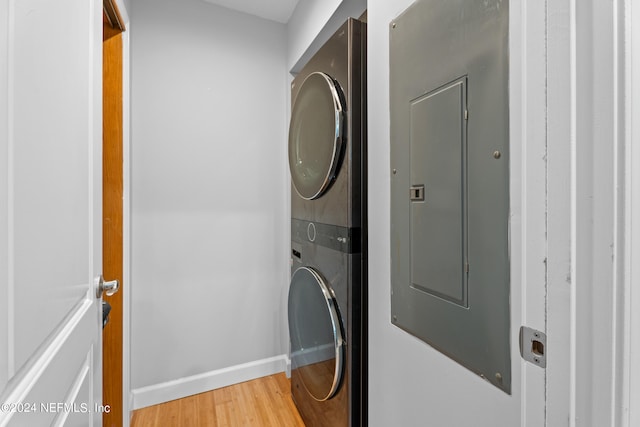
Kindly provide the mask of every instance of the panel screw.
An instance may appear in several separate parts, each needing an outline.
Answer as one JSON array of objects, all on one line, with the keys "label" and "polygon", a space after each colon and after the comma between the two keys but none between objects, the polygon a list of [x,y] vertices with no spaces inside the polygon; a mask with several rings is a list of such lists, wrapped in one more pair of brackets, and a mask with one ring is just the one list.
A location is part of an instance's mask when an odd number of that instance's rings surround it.
[{"label": "panel screw", "polygon": [[502,377],[501,373],[496,373],[495,375],[495,379],[500,383],[502,383]]},{"label": "panel screw", "polygon": [[395,176],[397,173],[397,169],[393,169],[392,172]]},{"label": "panel screw", "polygon": [[494,150],[493,156],[495,159],[499,159],[501,156],[501,152],[496,150],[495,152]]},{"label": "panel screw", "polygon": [[397,322],[397,317],[395,314],[393,317],[393,321],[396,322]]},{"label": "panel screw", "polygon": [[395,21],[393,24],[392,22],[392,28],[396,28],[397,23],[396,25]]}]

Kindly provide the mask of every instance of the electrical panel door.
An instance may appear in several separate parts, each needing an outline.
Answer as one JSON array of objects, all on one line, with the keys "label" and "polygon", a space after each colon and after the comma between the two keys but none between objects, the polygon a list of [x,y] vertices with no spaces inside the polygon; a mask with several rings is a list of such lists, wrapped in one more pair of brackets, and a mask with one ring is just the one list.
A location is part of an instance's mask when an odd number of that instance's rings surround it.
[{"label": "electrical panel door", "polygon": [[391,322],[421,339],[509,394],[511,388],[508,229],[509,225],[508,31],[508,2],[499,0],[419,0],[390,24],[391,176]]},{"label": "electrical panel door", "polygon": [[466,307],[466,246],[465,159],[466,147],[465,142],[466,78],[460,78],[412,101],[410,105],[410,215],[410,249],[411,287]]}]

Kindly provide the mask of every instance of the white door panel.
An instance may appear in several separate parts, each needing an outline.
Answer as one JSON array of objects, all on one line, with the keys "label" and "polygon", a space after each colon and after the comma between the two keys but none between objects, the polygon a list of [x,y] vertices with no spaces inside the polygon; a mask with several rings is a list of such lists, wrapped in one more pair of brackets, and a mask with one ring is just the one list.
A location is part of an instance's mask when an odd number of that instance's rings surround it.
[{"label": "white door panel", "polygon": [[101,403],[101,300],[96,298],[94,278],[101,273],[101,149],[102,3],[95,0],[0,0],[0,144],[0,292],[0,308],[5,315],[0,317],[0,412],[0,425],[100,425],[102,415],[96,410]]},{"label": "white door panel", "polygon": [[[6,101],[8,97],[8,64],[6,60],[8,52],[8,31],[4,28],[8,20],[9,10],[7,1],[0,1],[0,101],[0,147],[0,171],[4,171],[0,175],[0,295],[0,313],[8,313],[7,297],[8,285],[8,211],[7,205],[8,197],[8,174],[6,173],[8,164],[8,105]],[[0,317],[0,388],[4,387],[8,379],[8,352],[5,348],[8,342],[7,316]]]},{"label": "white door panel", "polygon": [[[50,426],[55,421],[63,421],[69,417],[76,418],[83,415],[86,422],[82,425],[89,426],[90,410],[95,410],[95,405],[88,407],[93,402],[91,389],[83,391],[84,396],[80,396],[81,385],[91,380],[90,373],[94,367],[94,346],[90,344],[95,333],[94,297],[82,299],[72,310],[69,316],[52,335],[51,340],[44,345],[40,357],[30,360],[25,369],[16,376],[17,382],[13,388],[14,393],[6,403],[17,403],[14,409],[15,413],[9,425]],[[13,385],[14,379],[9,385]]]},{"label": "white door panel", "polygon": [[[89,33],[88,6],[74,7],[72,0],[46,5],[46,0],[13,1],[13,22],[11,70],[11,130],[12,146],[11,173],[13,196],[10,207],[13,211],[13,266],[15,369],[19,369],[26,359],[51,332],[56,325],[55,319],[61,319],[85,293],[91,276],[89,257],[91,253],[88,237],[90,208],[87,198],[90,188],[88,160],[90,122],[88,117],[90,62],[87,38]],[[68,15],[59,17],[64,23],[65,30],[59,34],[50,20],[58,8],[69,9]]]}]

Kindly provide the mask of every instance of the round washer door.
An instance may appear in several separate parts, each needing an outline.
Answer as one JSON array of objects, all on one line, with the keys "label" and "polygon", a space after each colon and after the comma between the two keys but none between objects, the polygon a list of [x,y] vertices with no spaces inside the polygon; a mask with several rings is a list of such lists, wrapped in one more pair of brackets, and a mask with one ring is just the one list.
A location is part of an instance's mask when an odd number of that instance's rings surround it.
[{"label": "round washer door", "polygon": [[320,72],[314,72],[304,79],[293,105],[289,130],[288,150],[290,171],[294,188],[301,197],[308,200],[312,200],[321,196],[331,183],[335,176],[339,161],[342,146],[343,124],[343,105],[337,83],[327,74]]},{"label": "round washer door", "polygon": [[329,400],[337,391],[342,378],[344,359],[344,344],[341,323],[333,294],[320,274],[311,267],[300,267],[293,274],[289,291],[288,308],[289,326],[291,345],[291,356],[292,370],[297,370],[306,389],[313,398],[319,401]]}]

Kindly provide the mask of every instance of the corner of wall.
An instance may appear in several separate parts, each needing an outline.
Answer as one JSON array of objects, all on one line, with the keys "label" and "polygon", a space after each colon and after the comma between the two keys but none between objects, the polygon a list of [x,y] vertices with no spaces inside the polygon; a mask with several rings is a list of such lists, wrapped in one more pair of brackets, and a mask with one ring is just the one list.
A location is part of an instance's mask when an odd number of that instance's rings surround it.
[{"label": "corner of wall", "polygon": [[287,354],[216,370],[192,376],[140,388],[132,391],[132,408],[137,409],[178,399],[262,377],[279,373],[290,371],[290,364]]},{"label": "corner of wall", "polygon": [[116,4],[118,8],[118,10],[124,22],[123,23],[127,26],[129,25],[130,19],[128,14],[128,10],[130,10],[130,4],[131,0],[116,0]]},{"label": "corner of wall", "polygon": [[122,33],[123,63],[123,174],[123,280],[126,285],[123,288],[123,374],[122,382],[123,398],[123,426],[128,427],[133,413],[133,397],[131,389],[131,288],[131,166],[131,137],[130,128],[131,107],[130,98],[131,90],[130,67],[130,27],[128,19],[124,19],[128,30]]},{"label": "corner of wall", "polygon": [[367,0],[341,0],[329,2],[325,1],[321,2],[316,0],[300,3],[288,24],[288,58],[287,67],[291,74],[297,74],[304,65],[344,22],[350,17],[359,18],[367,8]]}]

